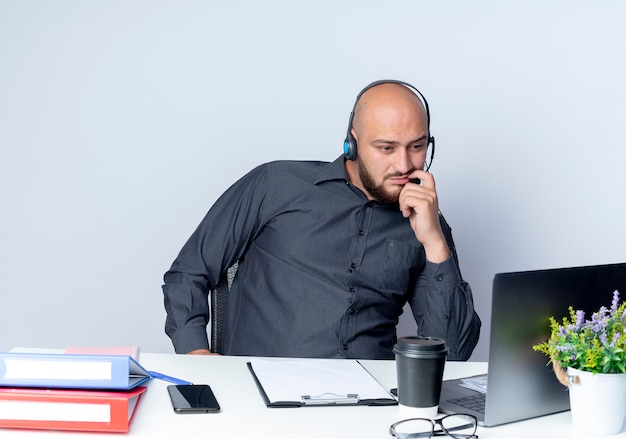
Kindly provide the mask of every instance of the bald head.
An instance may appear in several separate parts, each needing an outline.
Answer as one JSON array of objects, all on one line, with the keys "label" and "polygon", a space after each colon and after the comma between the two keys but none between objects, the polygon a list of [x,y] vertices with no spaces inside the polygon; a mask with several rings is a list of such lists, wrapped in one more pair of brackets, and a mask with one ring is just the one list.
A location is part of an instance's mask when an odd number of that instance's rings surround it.
[{"label": "bald head", "polygon": [[395,83],[382,83],[371,88],[364,92],[359,99],[355,107],[352,126],[357,136],[370,123],[380,120],[393,120],[399,123],[417,123],[422,124],[427,127],[428,122],[426,111],[424,105],[418,96],[410,89],[403,85]]}]

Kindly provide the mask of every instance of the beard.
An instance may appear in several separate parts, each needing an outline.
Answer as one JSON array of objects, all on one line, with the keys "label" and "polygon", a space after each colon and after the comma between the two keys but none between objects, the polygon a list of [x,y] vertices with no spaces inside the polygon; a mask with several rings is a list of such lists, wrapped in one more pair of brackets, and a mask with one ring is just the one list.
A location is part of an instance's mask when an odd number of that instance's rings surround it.
[{"label": "beard", "polygon": [[378,202],[382,204],[393,204],[398,203],[401,187],[398,187],[398,192],[391,192],[385,189],[382,183],[390,176],[383,177],[383,180],[380,185],[376,184],[373,177],[368,170],[366,166],[361,159],[357,155],[357,165],[360,178],[363,185],[368,194]]}]

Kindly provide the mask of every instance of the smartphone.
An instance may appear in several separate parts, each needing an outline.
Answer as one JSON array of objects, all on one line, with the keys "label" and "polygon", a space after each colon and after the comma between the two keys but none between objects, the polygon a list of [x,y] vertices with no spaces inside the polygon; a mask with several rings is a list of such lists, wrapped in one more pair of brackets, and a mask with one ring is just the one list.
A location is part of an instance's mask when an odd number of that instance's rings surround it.
[{"label": "smartphone", "polygon": [[177,413],[211,413],[220,411],[220,407],[218,402],[209,385],[199,384],[191,385],[170,385],[167,387],[174,411]]}]

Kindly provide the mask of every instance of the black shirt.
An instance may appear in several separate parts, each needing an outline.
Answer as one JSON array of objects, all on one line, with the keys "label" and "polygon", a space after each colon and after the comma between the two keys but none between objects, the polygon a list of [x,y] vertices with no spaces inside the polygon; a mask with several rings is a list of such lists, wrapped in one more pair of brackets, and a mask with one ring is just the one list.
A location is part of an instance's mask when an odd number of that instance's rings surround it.
[{"label": "black shirt", "polygon": [[223,353],[229,355],[391,359],[396,336],[395,329],[406,301],[410,303],[421,335],[445,338],[450,351],[448,359],[467,359],[478,341],[480,321],[474,311],[471,289],[461,277],[449,227],[441,216],[442,226],[453,255],[441,264],[428,263],[422,246],[397,205],[383,205],[367,199],[363,193],[348,182],[343,156],[331,163],[283,161],[261,165],[239,180],[220,197],[185,245],[165,276],[163,289],[167,313],[166,330],[179,354],[208,346],[206,327],[209,318],[207,295],[229,266],[239,260],[239,268],[231,290],[223,338]]}]

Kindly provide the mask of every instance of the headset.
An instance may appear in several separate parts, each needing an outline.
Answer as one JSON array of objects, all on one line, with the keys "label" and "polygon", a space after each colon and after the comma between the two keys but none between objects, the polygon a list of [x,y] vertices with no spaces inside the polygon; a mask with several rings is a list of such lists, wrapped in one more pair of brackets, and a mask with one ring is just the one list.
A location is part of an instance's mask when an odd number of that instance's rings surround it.
[{"label": "headset", "polygon": [[398,80],[378,80],[365,87],[358,95],[350,115],[346,138],[344,142],[344,157],[348,160],[356,160],[357,154],[357,144],[356,140],[352,134],[353,120],[356,107],[361,97],[365,92],[374,87],[379,85],[388,83],[401,85],[413,91],[423,104],[425,109],[427,120],[427,128],[428,142],[427,146],[432,144],[430,160],[425,168],[426,172],[430,167],[434,158],[435,146],[435,141],[434,137],[430,135],[430,115],[428,102],[420,91],[413,86],[405,82]]}]

